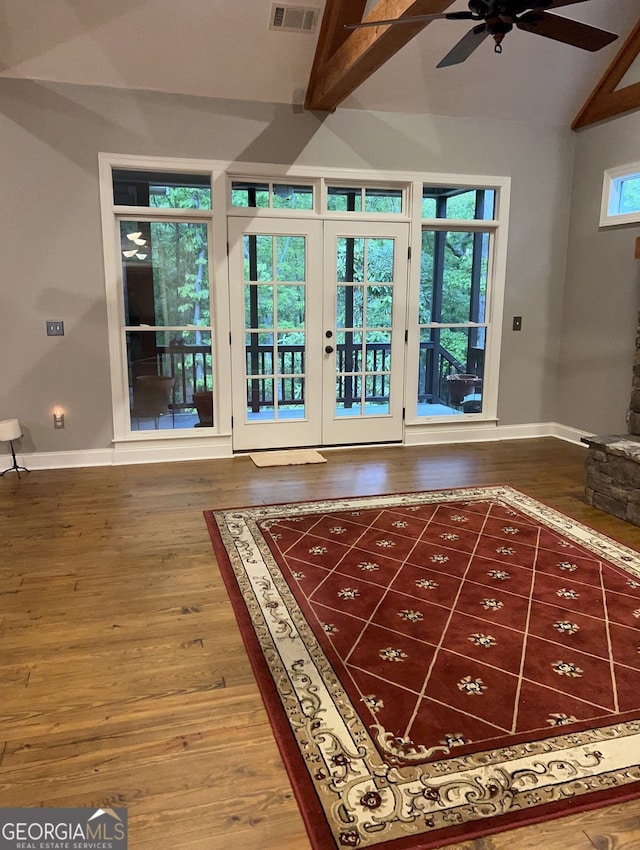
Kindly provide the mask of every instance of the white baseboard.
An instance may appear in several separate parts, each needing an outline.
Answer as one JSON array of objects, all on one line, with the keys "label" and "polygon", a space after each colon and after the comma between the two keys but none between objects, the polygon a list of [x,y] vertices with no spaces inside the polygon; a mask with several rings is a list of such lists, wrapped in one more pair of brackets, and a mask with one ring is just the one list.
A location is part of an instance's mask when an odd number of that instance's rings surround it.
[{"label": "white baseboard", "polygon": [[501,425],[495,422],[453,423],[429,425],[407,425],[404,444],[414,446],[425,445],[452,444],[466,442],[481,442],[539,438],[551,436],[581,445],[581,438],[589,433],[553,422],[510,425]]},{"label": "white baseboard", "polygon": [[233,456],[231,437],[217,438],[215,442],[205,439],[194,441],[185,440],[178,443],[174,441],[163,443],[157,440],[141,445],[137,443],[120,443],[114,447],[114,465],[123,465],[145,463],[152,463],[229,458]]},{"label": "white baseboard", "polygon": [[554,427],[554,431],[553,436],[563,440],[577,444],[586,448],[586,444],[582,442],[582,439],[594,436],[593,432],[587,432],[568,426],[557,423],[552,423]]},{"label": "white baseboard", "polygon": [[174,462],[190,460],[206,460],[233,457],[231,439],[227,437],[215,442],[203,440],[192,442],[186,440],[178,442],[173,440],[163,444],[156,440],[147,442],[120,443],[109,449],[98,449],[79,451],[43,452],[17,456],[18,464],[32,470],[110,466],[151,463]]},{"label": "white baseboard", "polygon": [[[197,440],[135,441],[115,444],[113,448],[55,452],[39,452],[17,456],[18,463],[33,470],[72,468],[219,459],[234,457],[230,435],[219,438],[202,438]],[[554,422],[513,425],[500,425],[495,422],[476,422],[460,424],[406,425],[404,445],[413,446],[496,441],[545,437],[553,437],[580,445],[583,437],[594,436],[590,433]]]}]

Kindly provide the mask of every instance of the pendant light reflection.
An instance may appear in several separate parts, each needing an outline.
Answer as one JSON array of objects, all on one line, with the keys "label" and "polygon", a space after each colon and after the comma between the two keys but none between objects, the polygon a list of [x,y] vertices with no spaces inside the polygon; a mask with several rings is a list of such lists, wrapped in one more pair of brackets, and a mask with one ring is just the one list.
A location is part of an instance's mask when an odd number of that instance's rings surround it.
[{"label": "pendant light reflection", "polygon": [[[130,259],[134,257],[140,260],[146,259],[148,255],[148,249],[146,252],[140,251],[138,247],[131,248],[127,246],[122,250],[122,254],[126,259]],[[142,238],[142,232],[140,231],[130,233],[126,234],[126,239],[134,245],[140,247],[147,246],[147,243],[146,239]]]}]

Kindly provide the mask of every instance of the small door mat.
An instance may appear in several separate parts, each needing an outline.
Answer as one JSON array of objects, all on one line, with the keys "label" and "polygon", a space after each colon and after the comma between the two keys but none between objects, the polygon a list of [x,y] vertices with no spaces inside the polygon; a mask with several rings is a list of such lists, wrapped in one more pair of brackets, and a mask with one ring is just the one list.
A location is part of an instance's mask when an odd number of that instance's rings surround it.
[{"label": "small door mat", "polygon": [[307,449],[303,450],[268,451],[256,453],[250,453],[249,456],[255,465],[259,467],[278,466],[296,465],[318,463],[325,463],[327,459],[315,450]]}]

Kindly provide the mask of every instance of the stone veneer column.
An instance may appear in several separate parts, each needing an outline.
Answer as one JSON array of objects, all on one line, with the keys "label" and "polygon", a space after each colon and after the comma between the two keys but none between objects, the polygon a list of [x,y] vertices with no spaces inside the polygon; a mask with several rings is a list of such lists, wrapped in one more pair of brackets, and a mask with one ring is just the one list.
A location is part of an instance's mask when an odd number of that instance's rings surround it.
[{"label": "stone veneer column", "polygon": [[628,433],[624,435],[615,435],[583,439],[589,447],[585,464],[586,474],[585,499],[587,503],[616,516],[640,526],[640,314],[639,312],[637,328],[630,407],[628,417]]}]

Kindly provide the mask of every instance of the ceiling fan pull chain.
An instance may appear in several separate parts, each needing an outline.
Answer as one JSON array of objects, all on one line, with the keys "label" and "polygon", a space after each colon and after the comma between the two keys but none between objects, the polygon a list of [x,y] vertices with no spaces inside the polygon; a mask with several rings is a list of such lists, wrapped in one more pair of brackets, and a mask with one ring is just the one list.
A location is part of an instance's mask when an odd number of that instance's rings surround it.
[{"label": "ceiling fan pull chain", "polygon": [[500,43],[496,43],[494,47],[494,52],[497,54],[501,54],[503,51],[502,46]]}]

